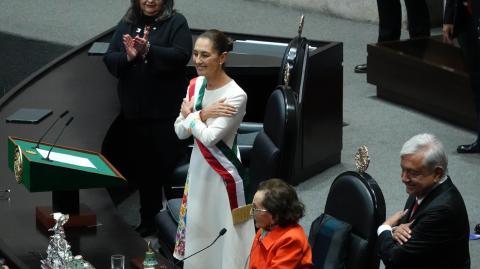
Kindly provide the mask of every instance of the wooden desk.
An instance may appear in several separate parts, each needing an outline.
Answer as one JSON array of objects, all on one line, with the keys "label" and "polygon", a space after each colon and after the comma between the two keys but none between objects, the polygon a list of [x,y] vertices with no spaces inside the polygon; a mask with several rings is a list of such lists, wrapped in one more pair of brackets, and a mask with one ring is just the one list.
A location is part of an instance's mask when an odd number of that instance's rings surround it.
[{"label": "wooden desk", "polygon": [[468,74],[459,48],[445,44],[435,38],[422,38],[422,39],[388,42],[380,44],[371,44],[367,46],[368,54],[367,60],[368,64],[367,82],[377,86],[377,96],[384,99],[410,107],[460,126],[476,129],[474,98]]}]

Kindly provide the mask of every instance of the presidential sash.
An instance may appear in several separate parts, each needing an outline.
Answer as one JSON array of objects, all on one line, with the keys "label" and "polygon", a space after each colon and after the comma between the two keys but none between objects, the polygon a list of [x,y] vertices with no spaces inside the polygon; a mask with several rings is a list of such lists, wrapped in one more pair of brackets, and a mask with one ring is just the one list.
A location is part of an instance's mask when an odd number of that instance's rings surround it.
[{"label": "presidential sash", "polygon": [[[230,204],[234,224],[246,221],[251,218],[249,213],[251,206],[246,203],[245,187],[248,182],[248,176],[237,155],[238,153],[238,149],[235,136],[235,140],[231,149],[225,142],[221,140],[214,146],[206,147],[199,139],[195,138],[195,141],[201,153],[207,162],[214,171],[221,176],[225,184]],[[202,108],[202,103],[207,83],[207,80],[203,77],[198,77],[191,80],[188,90],[188,99],[191,100],[197,92],[197,98],[194,107],[194,111],[200,111]]]}]

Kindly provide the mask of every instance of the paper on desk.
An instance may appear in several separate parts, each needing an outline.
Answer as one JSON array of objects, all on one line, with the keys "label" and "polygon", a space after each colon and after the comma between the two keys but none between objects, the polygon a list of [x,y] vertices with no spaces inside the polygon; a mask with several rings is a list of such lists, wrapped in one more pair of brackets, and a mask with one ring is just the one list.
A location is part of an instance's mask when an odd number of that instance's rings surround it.
[{"label": "paper on desk", "polygon": [[[71,155],[67,154],[57,153],[52,151],[49,156],[49,160],[56,161],[68,164],[85,167],[96,168],[90,160],[86,158]],[[40,149],[36,149],[43,158],[46,158],[48,151],[46,150]]]}]

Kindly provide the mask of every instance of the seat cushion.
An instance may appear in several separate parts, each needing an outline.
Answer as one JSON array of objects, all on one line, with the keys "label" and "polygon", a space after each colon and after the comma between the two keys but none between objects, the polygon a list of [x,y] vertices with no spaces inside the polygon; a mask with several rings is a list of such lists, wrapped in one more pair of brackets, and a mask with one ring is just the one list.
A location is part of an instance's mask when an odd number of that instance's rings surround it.
[{"label": "seat cushion", "polygon": [[309,242],[312,248],[313,262],[316,268],[346,268],[350,245],[351,235],[351,225],[335,218],[325,213],[321,215],[312,223],[309,235]]},{"label": "seat cushion", "polygon": [[173,171],[170,184],[172,189],[166,191],[167,197],[167,199],[171,199],[180,198],[183,196],[184,188],[185,183],[188,172],[189,167],[189,163],[187,162],[175,167],[174,171]]},{"label": "seat cushion", "polygon": [[178,226],[179,219],[179,215],[182,199],[180,198],[176,199],[172,199],[167,201],[166,208],[170,216]]},{"label": "seat cushion", "polygon": [[167,202],[166,209],[158,213],[155,217],[155,223],[157,227],[159,239],[163,242],[167,244],[169,248],[173,249],[173,247],[175,244],[175,240],[176,232],[178,224],[179,217],[179,213],[182,199],[172,199]]}]

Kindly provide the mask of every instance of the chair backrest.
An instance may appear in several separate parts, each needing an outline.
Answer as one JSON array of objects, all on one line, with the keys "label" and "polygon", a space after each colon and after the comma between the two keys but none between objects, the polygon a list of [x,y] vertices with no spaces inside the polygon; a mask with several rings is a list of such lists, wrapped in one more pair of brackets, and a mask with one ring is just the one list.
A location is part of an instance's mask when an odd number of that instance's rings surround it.
[{"label": "chair backrest", "polygon": [[[347,269],[368,268],[378,268],[380,263],[378,256],[376,255],[375,246],[377,236],[376,229],[385,221],[385,203],[382,191],[374,179],[366,173],[349,172],[340,173],[332,184],[328,195],[324,212],[329,215],[342,222],[349,224],[351,227],[348,250],[345,264]],[[325,255],[318,252],[322,250],[321,246],[313,248],[313,255]],[[324,268],[322,264],[315,264],[316,268]],[[336,245],[341,244],[341,242],[336,242]]]},{"label": "chair backrest", "polygon": [[249,170],[251,194],[255,192],[260,182],[273,177],[278,177],[284,179],[287,183],[290,178],[292,170],[292,159],[294,155],[296,137],[298,128],[297,127],[298,122],[297,117],[297,104],[292,91],[287,87],[280,86],[270,95],[265,109],[264,122],[263,127],[255,138],[250,155],[250,163]]},{"label": "chair backrest", "polygon": [[288,84],[299,97],[299,102],[301,102],[303,97],[304,82],[306,76],[308,59],[309,55],[309,42],[305,37],[301,37],[297,36],[292,39],[289,43],[285,51],[280,68],[278,82],[279,86],[284,84],[284,76],[285,72],[286,64],[288,64],[290,72],[289,80]]}]

